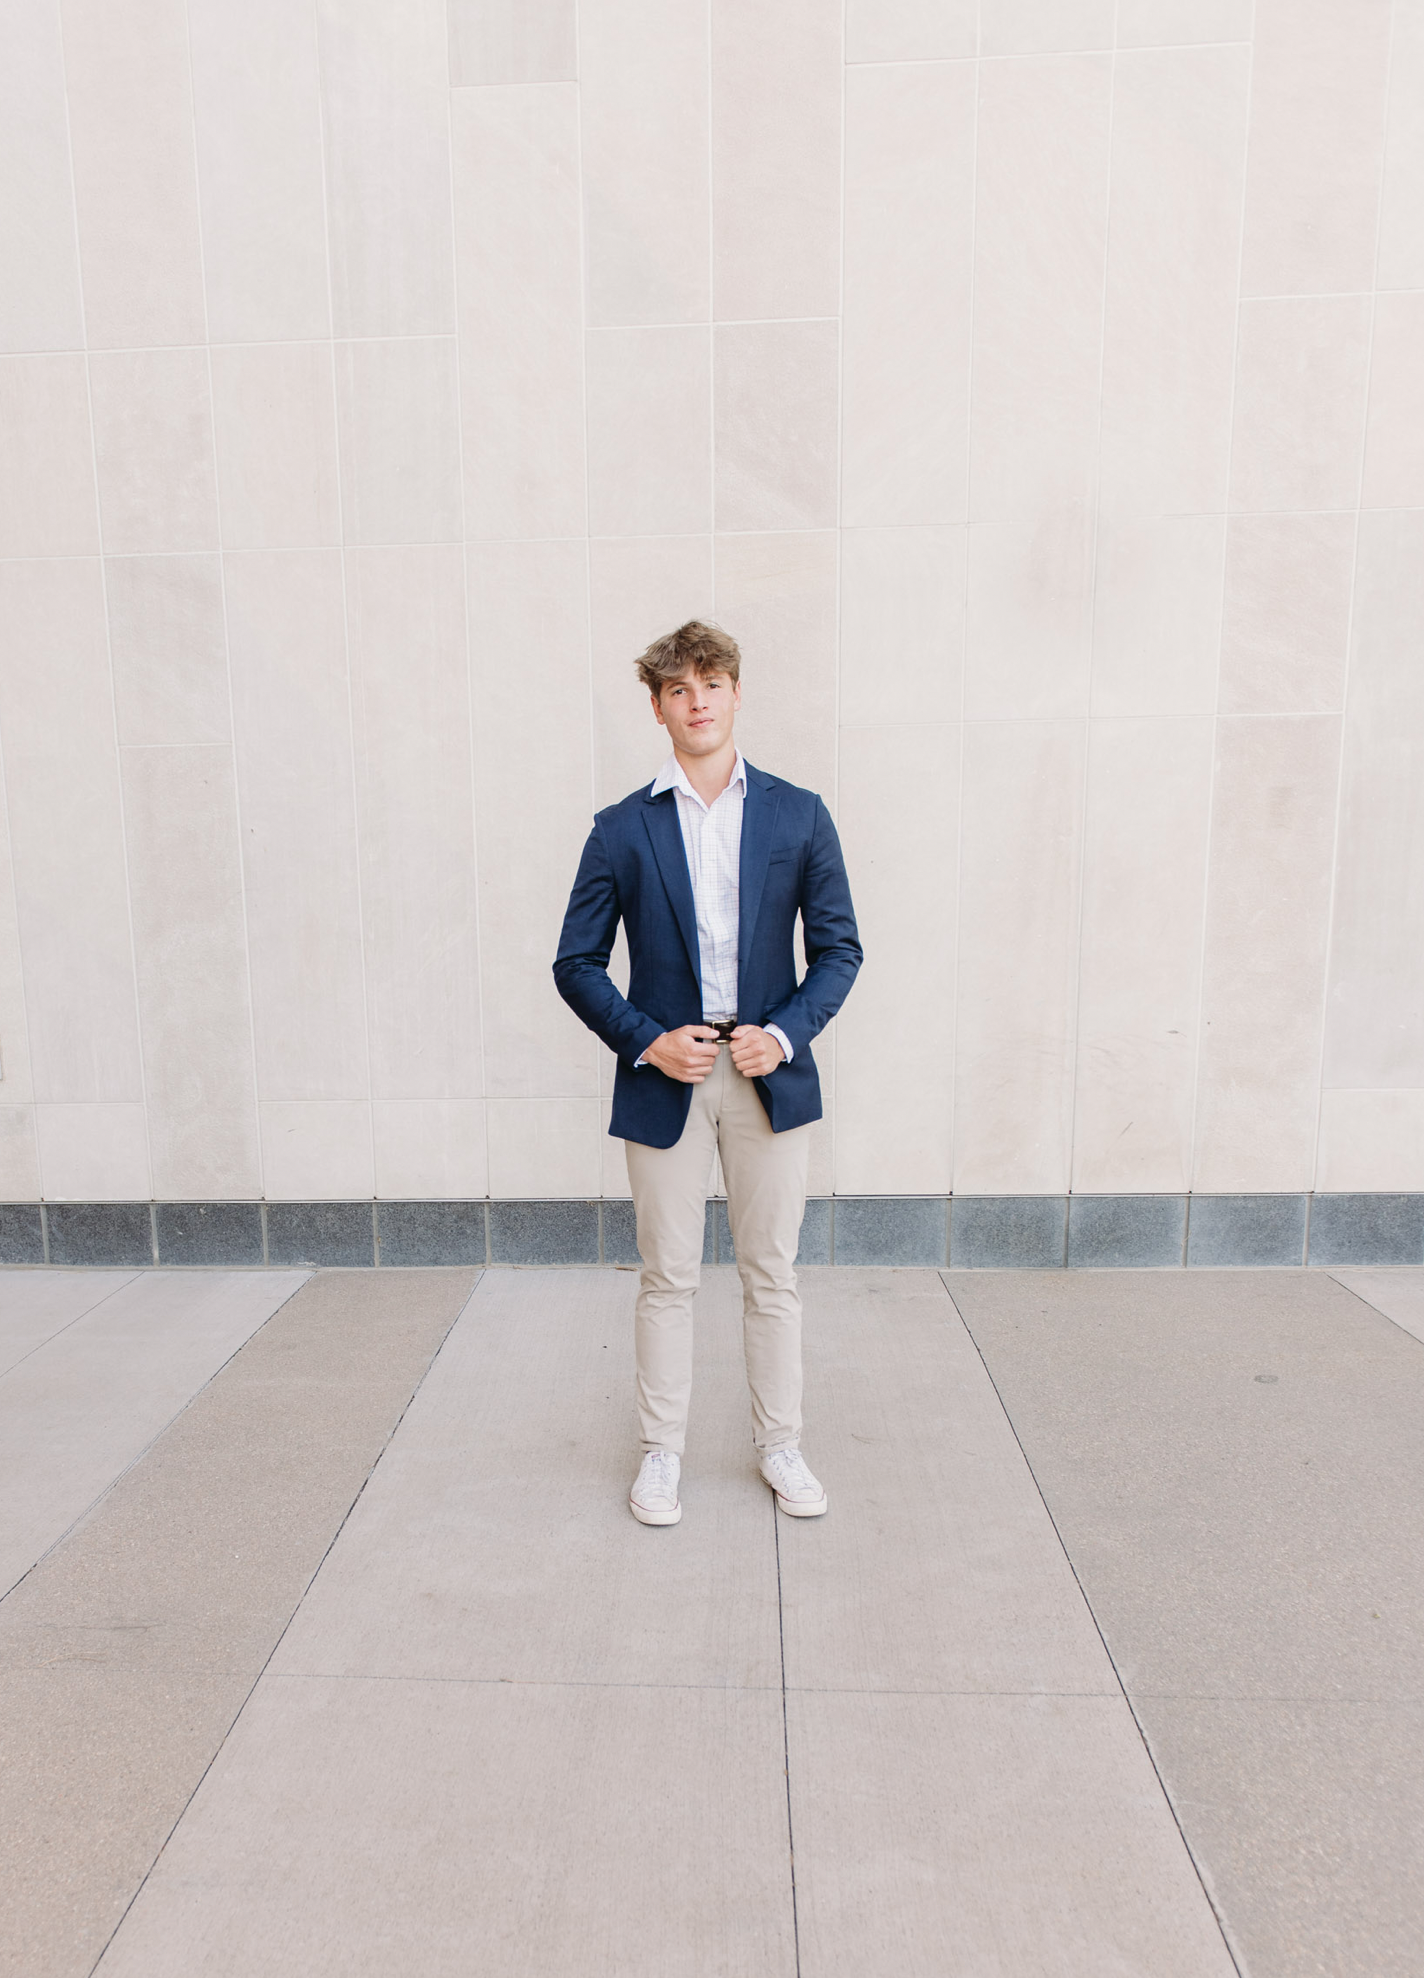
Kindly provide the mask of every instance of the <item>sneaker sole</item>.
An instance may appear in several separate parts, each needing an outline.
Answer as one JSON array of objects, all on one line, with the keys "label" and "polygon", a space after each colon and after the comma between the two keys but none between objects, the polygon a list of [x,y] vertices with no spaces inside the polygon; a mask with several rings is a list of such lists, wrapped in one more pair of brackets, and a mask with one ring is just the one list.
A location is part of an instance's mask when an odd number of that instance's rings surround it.
[{"label": "sneaker sole", "polygon": [[824,1495],[814,1503],[797,1503],[786,1499],[769,1484],[779,1509],[787,1515],[795,1517],[818,1517],[828,1512],[828,1498]]},{"label": "sneaker sole", "polygon": [[680,1502],[670,1511],[652,1511],[640,1506],[630,1498],[629,1506],[635,1519],[646,1526],[669,1526],[677,1524],[680,1520],[682,1513]]}]

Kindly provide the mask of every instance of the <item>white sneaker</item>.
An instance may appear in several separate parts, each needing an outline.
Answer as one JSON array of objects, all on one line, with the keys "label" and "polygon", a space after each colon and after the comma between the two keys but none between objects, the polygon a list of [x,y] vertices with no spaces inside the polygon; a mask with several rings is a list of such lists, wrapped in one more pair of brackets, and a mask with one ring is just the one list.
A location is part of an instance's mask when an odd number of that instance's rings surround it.
[{"label": "white sneaker", "polygon": [[634,1517],[646,1525],[660,1526],[677,1524],[681,1516],[678,1488],[680,1473],[680,1458],[674,1453],[653,1449],[644,1455],[637,1477],[630,1491],[629,1503]]},{"label": "white sneaker", "polygon": [[824,1515],[829,1506],[824,1489],[808,1468],[799,1450],[793,1447],[760,1454],[760,1474],[774,1491],[779,1509],[792,1516],[813,1517]]}]

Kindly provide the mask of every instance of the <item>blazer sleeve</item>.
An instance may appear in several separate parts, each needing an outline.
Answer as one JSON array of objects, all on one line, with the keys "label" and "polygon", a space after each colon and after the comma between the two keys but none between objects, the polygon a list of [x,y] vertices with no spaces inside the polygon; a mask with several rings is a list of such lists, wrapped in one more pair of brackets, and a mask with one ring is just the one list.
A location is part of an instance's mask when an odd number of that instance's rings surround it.
[{"label": "blazer sleeve", "polygon": [[614,870],[602,824],[597,818],[585,846],[565,916],[553,972],[559,995],[612,1052],[633,1064],[661,1033],[665,1027],[636,1009],[618,990],[606,971],[621,914]]},{"label": "blazer sleeve", "polygon": [[811,841],[803,873],[801,907],[807,971],[795,993],[763,1020],[784,1029],[798,1054],[822,1031],[842,1005],[861,967],[863,956],[838,834],[823,801],[817,796]]}]

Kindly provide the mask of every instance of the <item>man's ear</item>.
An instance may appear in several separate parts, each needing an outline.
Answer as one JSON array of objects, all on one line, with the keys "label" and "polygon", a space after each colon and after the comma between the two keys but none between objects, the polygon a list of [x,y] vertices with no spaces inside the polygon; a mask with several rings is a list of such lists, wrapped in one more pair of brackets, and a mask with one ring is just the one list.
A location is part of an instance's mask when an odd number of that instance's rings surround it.
[{"label": "man's ear", "polygon": [[650,693],[651,704],[659,725],[665,725],[660,703],[660,692],[655,691]]}]

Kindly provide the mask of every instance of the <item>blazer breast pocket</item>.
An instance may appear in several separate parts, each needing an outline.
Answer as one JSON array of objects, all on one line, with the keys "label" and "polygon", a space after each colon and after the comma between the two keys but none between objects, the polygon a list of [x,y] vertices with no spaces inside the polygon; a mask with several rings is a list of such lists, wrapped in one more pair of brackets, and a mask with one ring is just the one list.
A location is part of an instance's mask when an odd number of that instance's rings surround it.
[{"label": "blazer breast pocket", "polygon": [[771,851],[768,858],[768,868],[799,860],[801,855],[800,847],[789,847]]}]

